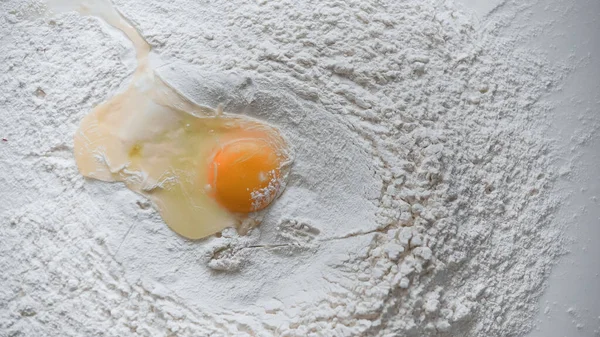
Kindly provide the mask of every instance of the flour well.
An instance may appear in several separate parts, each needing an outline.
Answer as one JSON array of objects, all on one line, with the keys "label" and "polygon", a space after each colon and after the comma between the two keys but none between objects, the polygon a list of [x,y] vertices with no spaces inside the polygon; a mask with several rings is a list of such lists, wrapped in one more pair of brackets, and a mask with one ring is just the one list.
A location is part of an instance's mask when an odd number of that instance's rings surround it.
[{"label": "flour well", "polygon": [[285,192],[266,214],[262,225],[243,237],[232,230],[201,241],[188,241],[169,231],[148,202],[121,185],[83,180],[74,165],[71,136],[86,112],[126,85],[136,64],[128,40],[98,19],[68,12],[49,16],[41,3],[3,2],[2,44],[11,47],[0,52],[1,109],[7,112],[0,125],[7,142],[0,144],[0,180],[7,188],[0,191],[3,251],[0,261],[0,329],[9,335],[114,336],[143,335],[218,336],[520,336],[530,329],[543,283],[561,250],[561,228],[552,218],[560,198],[550,190],[560,171],[553,165],[552,146],[542,135],[551,106],[544,103],[543,95],[559,87],[564,70],[542,61],[543,55],[514,49],[515,40],[498,36],[494,30],[504,22],[490,20],[485,30],[450,2],[424,1],[279,1],[198,3],[194,1],[117,1],[115,5],[153,46],[160,77],[195,103],[247,115],[278,125],[294,148],[295,160]]}]

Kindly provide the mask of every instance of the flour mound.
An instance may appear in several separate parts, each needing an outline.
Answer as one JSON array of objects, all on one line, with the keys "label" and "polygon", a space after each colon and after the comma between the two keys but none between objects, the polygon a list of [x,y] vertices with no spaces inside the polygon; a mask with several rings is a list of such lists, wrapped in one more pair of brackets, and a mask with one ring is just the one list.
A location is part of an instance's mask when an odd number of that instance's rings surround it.
[{"label": "flour mound", "polygon": [[230,1],[210,4],[185,0],[116,2],[116,6],[152,44],[160,60],[159,76],[195,102],[257,117],[280,127],[294,148],[296,159],[286,190],[265,215],[264,223],[244,237],[229,229],[220,236],[200,241],[187,241],[170,232],[147,201],[120,185],[85,180],[78,175],[72,156],[72,135],[83,116],[125,84],[133,68],[131,47],[124,38],[96,19],[70,13],[51,18],[36,16],[37,8],[7,1],[0,27],[3,45],[14,47],[0,51],[0,110],[7,111],[0,124],[7,142],[0,144],[0,200],[1,241],[5,243],[0,258],[0,315],[0,330],[12,335],[113,336],[173,334],[184,336],[510,336],[528,332],[544,281],[561,250],[561,227],[553,221],[553,212],[560,200],[550,189],[559,172],[552,165],[553,148],[543,136],[544,121],[553,107],[543,104],[542,95],[559,86],[562,72],[543,62],[542,56],[514,50],[514,41],[483,29],[449,2],[427,1]]}]

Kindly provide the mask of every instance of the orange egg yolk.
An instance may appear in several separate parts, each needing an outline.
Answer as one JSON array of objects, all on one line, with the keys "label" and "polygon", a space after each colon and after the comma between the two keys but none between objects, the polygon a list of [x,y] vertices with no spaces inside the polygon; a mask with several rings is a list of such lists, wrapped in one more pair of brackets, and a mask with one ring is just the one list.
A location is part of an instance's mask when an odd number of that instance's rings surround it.
[{"label": "orange egg yolk", "polygon": [[279,180],[281,163],[276,151],[265,139],[256,139],[250,138],[234,140],[218,148],[215,152],[208,169],[209,194],[222,206],[232,212],[247,213],[264,209],[276,198],[280,185]]}]

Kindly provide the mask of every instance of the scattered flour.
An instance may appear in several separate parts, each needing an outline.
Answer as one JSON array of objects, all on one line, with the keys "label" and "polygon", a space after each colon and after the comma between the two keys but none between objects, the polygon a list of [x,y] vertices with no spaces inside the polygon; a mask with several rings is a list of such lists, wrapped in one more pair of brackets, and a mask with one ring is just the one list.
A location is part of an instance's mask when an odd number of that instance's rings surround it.
[{"label": "scattered flour", "polygon": [[228,229],[219,236],[200,241],[188,241],[171,232],[146,200],[120,185],[85,180],[78,174],[72,155],[72,136],[83,116],[126,84],[135,65],[131,46],[123,36],[98,19],[71,13],[48,16],[40,2],[2,2],[0,66],[0,135],[8,141],[0,143],[0,242],[0,336],[245,336],[515,336],[529,331],[546,276],[562,251],[561,226],[552,219],[560,198],[550,190],[556,178],[566,172],[553,166],[553,147],[542,135],[551,107],[541,98],[558,87],[566,69],[548,66],[541,54],[515,50],[515,40],[495,34],[503,20],[489,21],[485,29],[449,1],[238,1],[204,2],[176,0],[168,1],[116,1],[116,6],[154,47],[161,77],[194,101],[262,118],[282,127],[298,155],[286,191],[268,213],[262,226],[243,237]]}]

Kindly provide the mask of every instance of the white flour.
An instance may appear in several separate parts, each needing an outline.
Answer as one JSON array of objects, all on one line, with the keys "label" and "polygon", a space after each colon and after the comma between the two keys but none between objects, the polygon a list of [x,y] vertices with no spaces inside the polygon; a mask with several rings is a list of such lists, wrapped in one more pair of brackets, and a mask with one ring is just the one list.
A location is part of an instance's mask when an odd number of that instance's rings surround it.
[{"label": "white flour", "polygon": [[2,2],[0,68],[0,135],[8,141],[0,143],[0,241],[0,336],[222,336],[519,336],[530,329],[543,283],[561,250],[561,226],[551,220],[559,199],[549,188],[562,172],[553,166],[552,148],[542,135],[550,108],[540,98],[558,87],[561,74],[530,51],[515,52],[514,41],[494,34],[502,21],[490,21],[485,30],[451,4],[428,1],[225,1],[214,3],[174,0],[170,1],[117,1],[116,6],[140,31],[163,61],[158,74],[193,100],[212,106],[223,103],[226,111],[247,113],[279,125],[290,139],[297,156],[288,187],[259,228],[243,238],[229,230],[220,237],[188,242],[169,230],[147,201],[120,185],[85,180],[78,174],[72,155],[72,136],[83,115],[125,85],[134,67],[133,51],[125,38],[98,19],[70,13],[46,17],[40,3]]}]

